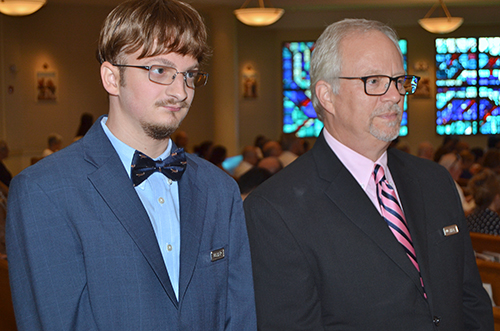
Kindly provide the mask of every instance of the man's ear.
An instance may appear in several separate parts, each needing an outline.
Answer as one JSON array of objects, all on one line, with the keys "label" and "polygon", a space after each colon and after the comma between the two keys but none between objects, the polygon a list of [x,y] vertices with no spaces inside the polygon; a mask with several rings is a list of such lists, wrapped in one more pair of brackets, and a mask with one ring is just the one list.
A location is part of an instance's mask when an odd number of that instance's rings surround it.
[{"label": "man's ear", "polygon": [[119,93],[120,81],[120,73],[119,68],[106,61],[101,64],[100,73],[102,82],[105,89],[110,95],[116,95]]},{"label": "man's ear", "polygon": [[326,111],[330,113],[333,113],[334,107],[334,102],[335,96],[332,90],[331,84],[330,84],[325,81],[321,80],[319,81],[318,81],[315,87],[315,92],[318,99],[320,103],[325,110]]}]

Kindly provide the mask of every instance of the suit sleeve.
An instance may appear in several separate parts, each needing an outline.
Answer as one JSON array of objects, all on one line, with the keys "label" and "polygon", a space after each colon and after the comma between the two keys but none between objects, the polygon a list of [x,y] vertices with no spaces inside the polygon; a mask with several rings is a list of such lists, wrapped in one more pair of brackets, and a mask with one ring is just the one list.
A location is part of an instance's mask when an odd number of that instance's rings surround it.
[{"label": "suit sleeve", "polygon": [[264,331],[279,330],[313,330],[318,331],[323,330],[321,318],[321,307],[317,288],[312,270],[305,256],[277,210],[264,199],[257,195],[253,194],[246,199],[244,204],[251,249],[257,312],[258,330]]},{"label": "suit sleeve", "polygon": [[227,311],[228,311],[225,330],[230,331],[252,331],[256,330],[256,318],[254,292],[249,244],[242,203],[241,199],[236,189],[233,198],[230,226],[230,239],[228,281],[228,298],[227,302],[228,306]]},{"label": "suit sleeve", "polygon": [[86,283],[84,258],[77,234],[65,216],[65,212],[56,205],[61,201],[67,204],[72,201],[65,201],[66,197],[58,193],[57,189],[44,190],[27,176],[20,174],[12,182],[9,198],[6,235],[10,282],[17,325],[19,330],[93,330],[97,329],[92,316]]}]

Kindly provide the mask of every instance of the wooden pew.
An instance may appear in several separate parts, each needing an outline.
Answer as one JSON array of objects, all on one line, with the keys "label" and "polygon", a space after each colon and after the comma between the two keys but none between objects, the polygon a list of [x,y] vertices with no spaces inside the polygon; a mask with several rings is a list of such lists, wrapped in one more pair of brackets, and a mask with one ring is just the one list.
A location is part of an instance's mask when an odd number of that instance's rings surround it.
[{"label": "wooden pew", "polygon": [[476,252],[481,253],[485,251],[495,252],[496,253],[500,253],[500,236],[485,234],[471,232],[470,235],[472,243],[473,248]]},{"label": "wooden pew", "polygon": [[[500,306],[500,263],[498,262],[487,261],[479,259],[476,260],[483,283],[489,283],[492,287],[492,293],[493,299],[496,305]],[[477,253],[489,252],[500,253],[500,236],[491,235],[471,232],[470,235],[473,248]],[[493,311],[495,323],[495,331],[500,331],[500,307],[493,307]]]},{"label": "wooden pew", "polygon": [[14,316],[14,312],[11,299],[11,295],[8,274],[8,264],[6,260],[0,258],[0,331],[15,331],[17,330]]}]

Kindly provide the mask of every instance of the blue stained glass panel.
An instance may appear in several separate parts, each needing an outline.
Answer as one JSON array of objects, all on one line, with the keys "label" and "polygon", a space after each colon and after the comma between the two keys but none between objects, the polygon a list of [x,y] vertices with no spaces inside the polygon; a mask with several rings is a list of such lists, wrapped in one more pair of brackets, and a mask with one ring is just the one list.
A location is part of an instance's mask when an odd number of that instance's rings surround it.
[{"label": "blue stained glass panel", "polygon": [[471,38],[436,38],[436,84],[437,88],[436,101],[436,132],[441,135],[460,135],[493,134],[500,133],[499,93],[500,89],[500,37]]}]

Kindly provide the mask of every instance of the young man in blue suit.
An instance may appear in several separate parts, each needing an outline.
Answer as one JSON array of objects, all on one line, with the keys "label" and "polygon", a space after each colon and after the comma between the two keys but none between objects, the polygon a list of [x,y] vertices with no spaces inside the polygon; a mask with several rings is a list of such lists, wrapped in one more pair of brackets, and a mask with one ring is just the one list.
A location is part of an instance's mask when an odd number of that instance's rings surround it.
[{"label": "young man in blue suit", "polygon": [[253,262],[258,326],[259,330],[315,330],[425,331],[494,330],[491,302],[481,284],[463,212],[454,182],[445,169],[434,163],[387,147],[399,134],[405,95],[414,93],[419,77],[406,75],[397,36],[393,30],[379,22],[356,19],[347,19],[330,25],[317,41],[311,60],[311,86],[314,107],[325,128],[312,149],[257,188],[244,201]]},{"label": "young man in blue suit", "polygon": [[14,306],[19,330],[179,330],[256,330],[250,253],[241,200],[236,183],[221,170],[203,160],[176,148],[170,138],[188,112],[196,88],[206,84],[208,74],[200,70],[200,64],[208,53],[206,29],[200,16],[190,5],[174,0],[133,0],[121,4],[110,13],[102,28],[98,48],[102,83],[109,95],[109,115],[100,118],[84,137],[67,148],[45,159],[17,175],[11,186],[7,233],[9,267]]}]

